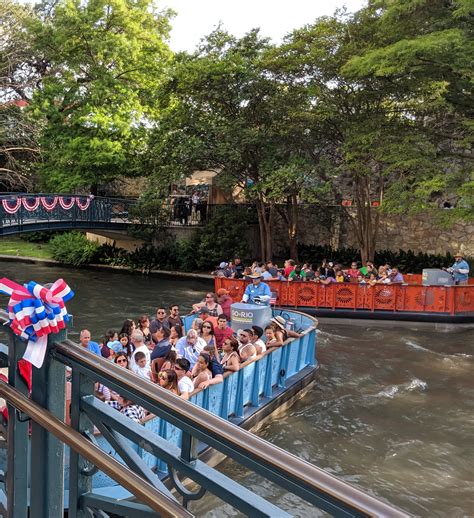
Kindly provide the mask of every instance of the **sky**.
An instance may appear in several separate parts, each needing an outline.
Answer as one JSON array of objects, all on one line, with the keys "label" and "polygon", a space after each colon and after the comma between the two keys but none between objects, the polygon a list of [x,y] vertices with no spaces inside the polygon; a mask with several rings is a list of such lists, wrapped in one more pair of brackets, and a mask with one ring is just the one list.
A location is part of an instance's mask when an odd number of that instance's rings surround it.
[{"label": "sky", "polygon": [[221,22],[226,30],[235,36],[240,37],[251,29],[259,27],[263,36],[270,37],[277,44],[284,35],[299,27],[312,22],[320,16],[333,14],[336,8],[347,7],[348,11],[353,12],[361,8],[366,3],[362,0],[161,0],[158,5],[173,9],[178,15],[171,21],[172,27],[170,46],[174,51],[193,51],[202,37],[208,34]]}]

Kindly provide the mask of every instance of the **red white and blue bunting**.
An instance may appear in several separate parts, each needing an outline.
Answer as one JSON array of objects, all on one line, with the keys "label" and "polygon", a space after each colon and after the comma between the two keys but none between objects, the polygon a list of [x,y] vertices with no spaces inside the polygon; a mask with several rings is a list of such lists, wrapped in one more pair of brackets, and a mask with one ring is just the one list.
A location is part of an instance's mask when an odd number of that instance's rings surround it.
[{"label": "red white and blue bunting", "polygon": [[79,210],[86,211],[90,206],[93,196],[40,196],[17,196],[19,197],[3,198],[2,201],[2,206],[5,212],[12,215],[17,213],[22,206],[29,212],[35,212],[41,205],[45,210],[49,212],[55,209],[59,203],[59,206],[64,210],[71,210],[76,205]]},{"label": "red white and blue bunting", "polygon": [[63,279],[59,279],[48,288],[32,281],[24,285],[18,284],[6,278],[1,278],[0,283],[0,292],[10,296],[7,309],[10,320],[9,324],[13,332],[22,338],[29,341],[23,358],[39,368],[42,366],[46,352],[48,335],[52,333],[57,333],[66,327],[66,323],[70,320],[65,304],[75,294]]}]

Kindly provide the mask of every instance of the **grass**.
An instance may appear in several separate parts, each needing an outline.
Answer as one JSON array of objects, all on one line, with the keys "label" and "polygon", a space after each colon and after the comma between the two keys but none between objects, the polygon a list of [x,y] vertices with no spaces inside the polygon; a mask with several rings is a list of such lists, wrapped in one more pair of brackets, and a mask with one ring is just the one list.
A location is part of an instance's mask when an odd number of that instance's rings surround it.
[{"label": "grass", "polygon": [[25,256],[43,259],[52,259],[52,255],[48,243],[32,243],[16,238],[4,238],[0,238],[0,255]]}]

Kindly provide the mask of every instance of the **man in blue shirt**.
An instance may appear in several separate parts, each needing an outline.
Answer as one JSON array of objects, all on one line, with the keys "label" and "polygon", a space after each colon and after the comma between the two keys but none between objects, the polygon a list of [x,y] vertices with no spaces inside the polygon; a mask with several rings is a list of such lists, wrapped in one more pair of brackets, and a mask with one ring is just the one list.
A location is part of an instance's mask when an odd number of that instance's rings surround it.
[{"label": "man in blue shirt", "polygon": [[269,303],[271,296],[271,292],[270,288],[266,283],[262,282],[262,278],[261,274],[257,273],[249,276],[252,280],[252,284],[248,285],[242,298],[242,302],[253,304],[269,305]]},{"label": "man in blue shirt", "polygon": [[454,255],[455,261],[453,265],[447,270],[452,273],[456,285],[463,285],[468,283],[468,277],[470,268],[468,263],[463,258],[463,254],[460,252]]},{"label": "man in blue shirt", "polygon": [[80,345],[87,349],[91,352],[100,356],[101,356],[101,352],[99,344],[97,342],[91,341],[91,334],[89,330],[85,329],[80,332]]}]

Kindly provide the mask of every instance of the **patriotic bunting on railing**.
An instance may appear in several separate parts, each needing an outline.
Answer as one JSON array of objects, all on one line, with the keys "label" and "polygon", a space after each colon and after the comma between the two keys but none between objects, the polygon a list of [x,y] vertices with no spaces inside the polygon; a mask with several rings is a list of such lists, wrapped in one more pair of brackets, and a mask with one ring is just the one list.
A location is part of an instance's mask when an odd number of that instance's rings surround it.
[{"label": "patriotic bunting on railing", "polygon": [[15,214],[18,210],[20,208],[21,202],[21,198],[16,198],[18,199],[2,199],[2,204],[5,211],[9,214]]},{"label": "patriotic bunting on railing", "polygon": [[37,210],[40,204],[40,198],[38,197],[22,197],[22,202],[23,206],[27,211],[32,212]]},{"label": "patriotic bunting on railing", "polygon": [[69,210],[73,207],[75,202],[75,198],[73,197],[59,197],[59,203],[62,209],[63,208],[65,210]]},{"label": "patriotic bunting on railing", "polygon": [[14,333],[29,342],[23,358],[30,362],[38,368],[42,366],[46,351],[48,334],[57,333],[66,327],[66,323],[71,319],[64,304],[73,297],[74,293],[63,279],[59,279],[48,288],[34,282],[23,285],[18,284],[6,278],[1,278],[0,283],[0,292],[11,296],[7,308],[10,320],[9,324]]},{"label": "patriotic bunting on railing", "polygon": [[59,201],[59,197],[57,196],[53,196],[55,197],[41,197],[41,203],[44,208],[48,211],[52,211],[57,205]]},{"label": "patriotic bunting on railing", "polygon": [[19,196],[16,198],[5,198],[1,199],[3,208],[8,214],[16,214],[22,205],[29,212],[33,212],[37,210],[41,204],[46,211],[52,211],[57,207],[58,203],[63,210],[71,210],[75,204],[81,211],[86,211],[90,206],[93,196],[85,196],[81,197],[69,196]]},{"label": "patriotic bunting on railing", "polygon": [[76,197],[76,204],[79,209],[83,211],[87,210],[87,209],[89,206],[91,201],[91,197],[90,196],[88,197]]}]

